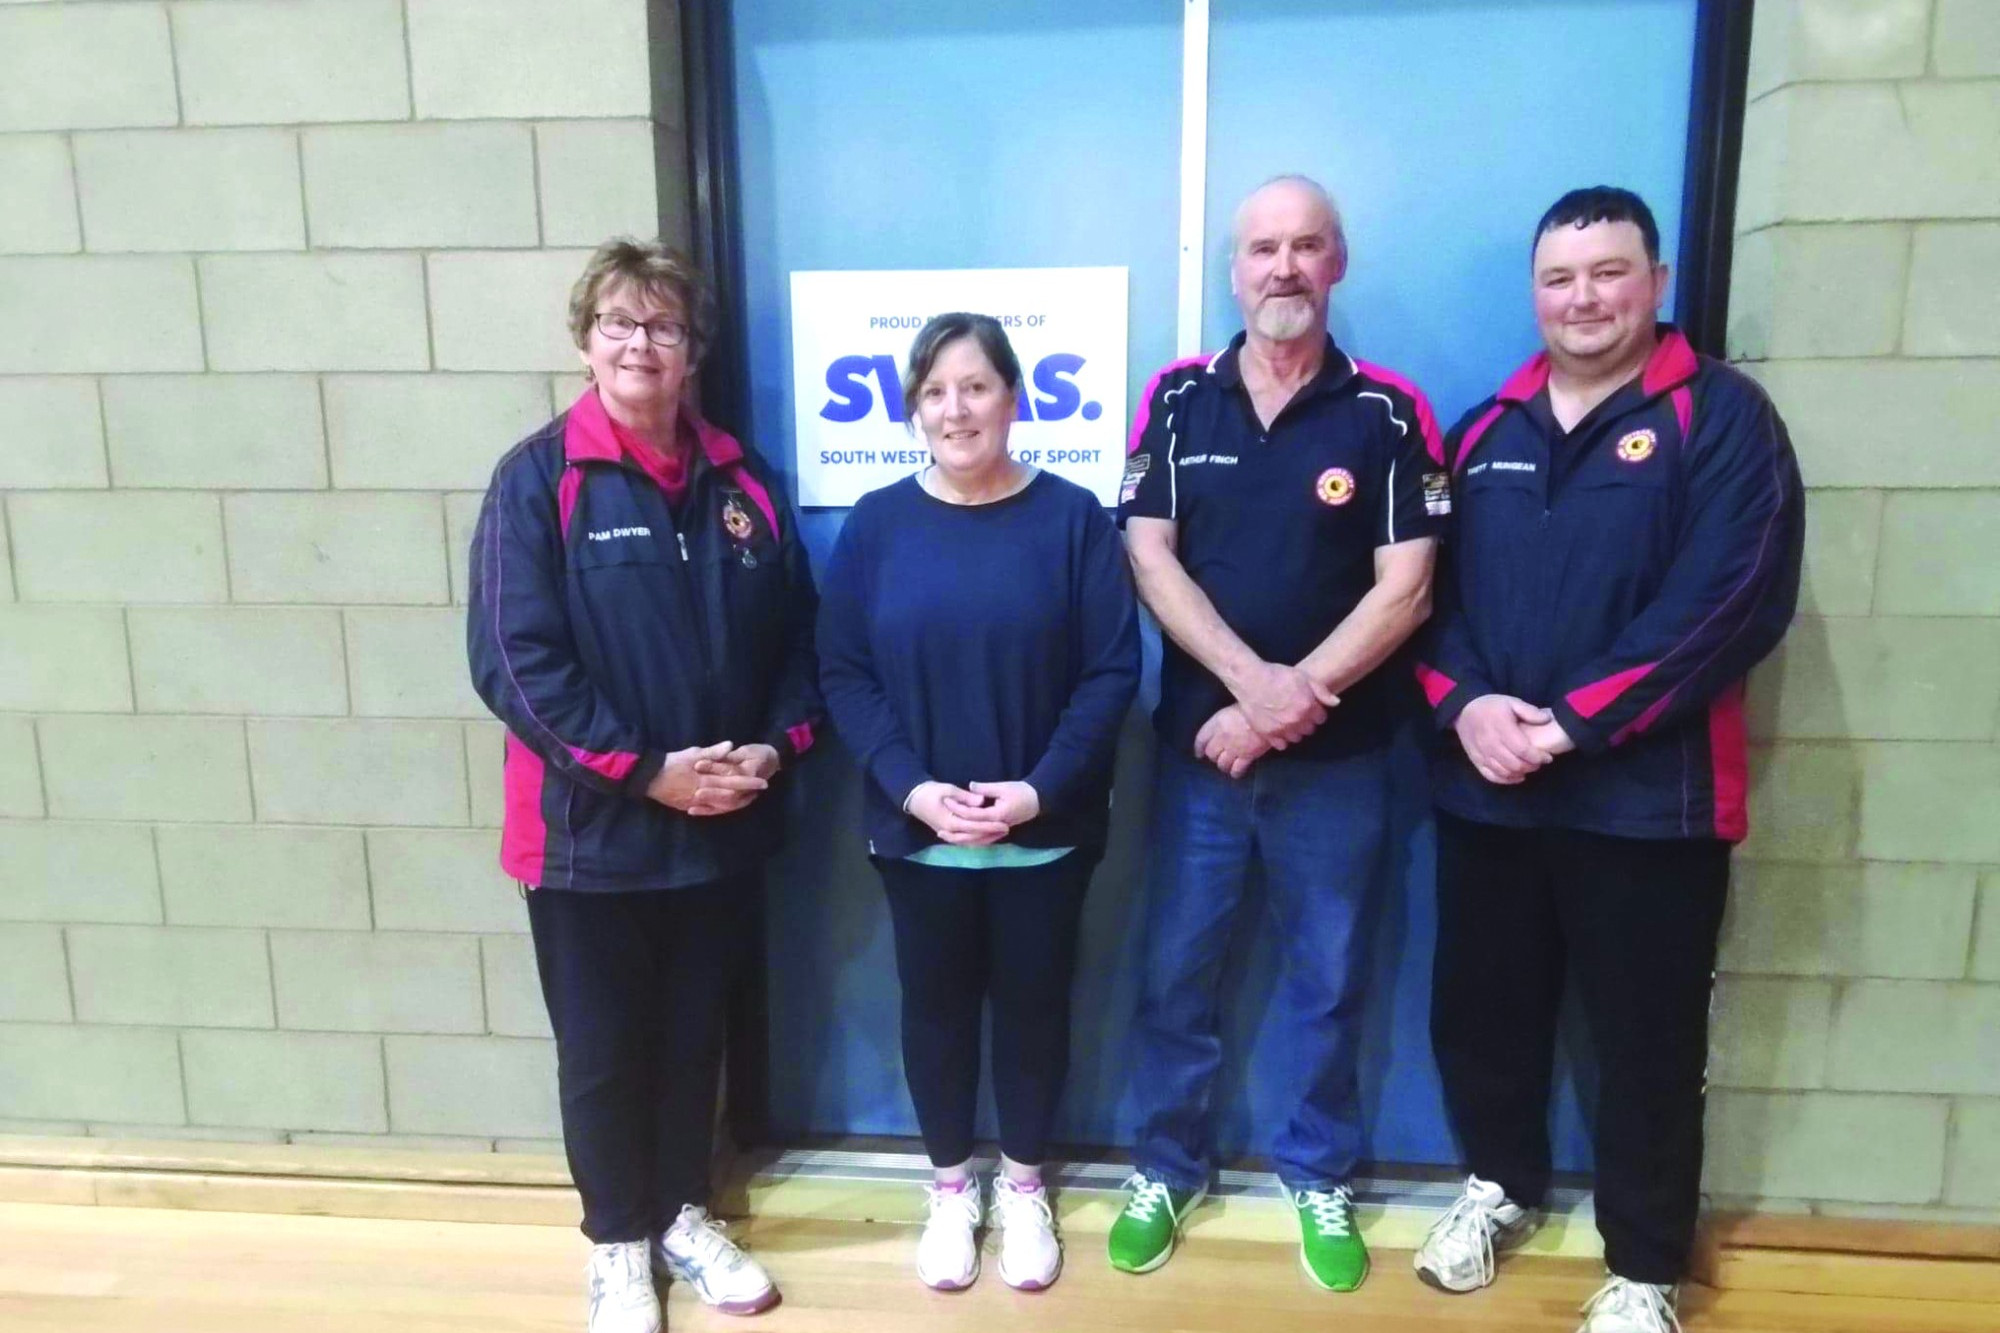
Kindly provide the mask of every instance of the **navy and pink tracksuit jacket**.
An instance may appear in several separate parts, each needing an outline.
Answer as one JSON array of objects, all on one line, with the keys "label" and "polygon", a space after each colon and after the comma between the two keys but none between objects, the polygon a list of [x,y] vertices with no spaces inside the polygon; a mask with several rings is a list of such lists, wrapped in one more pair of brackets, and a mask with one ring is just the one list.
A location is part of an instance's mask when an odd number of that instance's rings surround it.
[{"label": "navy and pink tracksuit jacket", "polygon": [[696,418],[686,423],[697,441],[679,508],[621,447],[595,390],[506,454],[496,468],[474,532],[467,642],[473,684],[507,728],[502,866],[511,877],[535,887],[602,891],[664,889],[696,885],[758,868],[776,847],[781,803],[770,792],[734,814],[696,818],[660,805],[643,795],[670,751],[724,741],[772,744],[786,766],[809,750],[823,724],[813,647],[816,597],[804,550],[764,464],[726,433]]},{"label": "navy and pink tracksuit jacket", "polygon": [[1804,526],[1803,486],[1785,427],[1762,388],[1735,369],[1695,353],[1678,330],[1665,325],[1645,371],[1565,434],[1548,409],[1546,354],[1535,356],[1446,436],[1456,513],[1437,580],[1434,617],[1417,675],[1444,731],[1473,698],[1497,692],[1550,708],[1578,748],[1513,787],[1481,780],[1453,735],[1442,738],[1434,768],[1434,798],[1441,809],[1462,818],[1502,826],[1570,828],[1626,837],[1742,839],[1747,834],[1744,677],[1782,639],[1796,607]]}]

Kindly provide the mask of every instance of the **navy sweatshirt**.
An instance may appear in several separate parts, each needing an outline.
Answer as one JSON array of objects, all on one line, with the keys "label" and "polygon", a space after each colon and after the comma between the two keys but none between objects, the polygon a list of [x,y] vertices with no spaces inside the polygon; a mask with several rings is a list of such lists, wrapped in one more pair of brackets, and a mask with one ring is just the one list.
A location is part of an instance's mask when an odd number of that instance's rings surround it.
[{"label": "navy sweatshirt", "polygon": [[822,686],[835,724],[867,775],[863,821],[875,855],[901,858],[937,841],[931,829],[901,808],[919,783],[1024,780],[1036,789],[1042,813],[1016,829],[1010,841],[1020,846],[1103,848],[1118,735],[1137,689],[1140,667],[1135,594],[1122,545],[1111,518],[1085,489],[1044,471],[1015,495],[984,505],[954,506],[929,495],[913,477],[867,494],[850,512],[825,573],[818,626]]}]

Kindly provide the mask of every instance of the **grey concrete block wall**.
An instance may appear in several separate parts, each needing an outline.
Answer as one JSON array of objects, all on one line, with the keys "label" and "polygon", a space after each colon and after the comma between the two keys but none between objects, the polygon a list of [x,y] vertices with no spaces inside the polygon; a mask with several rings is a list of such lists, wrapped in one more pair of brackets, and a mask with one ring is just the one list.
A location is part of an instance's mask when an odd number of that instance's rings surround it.
[{"label": "grey concrete block wall", "polygon": [[45,812],[42,797],[39,759],[32,724],[28,718],[17,716],[0,716],[0,819],[40,818]]},{"label": "grey concrete block wall", "polygon": [[1780,655],[1752,681],[1754,835],[1743,849],[1721,951],[1710,1113],[1710,1189],[1736,1198],[1786,1200],[1827,1213],[1896,1206],[1899,1215],[1947,1217],[1996,1206],[1994,1131],[2000,1117],[2000,739],[2000,267],[2000,7],[1969,0],[1767,0],[1757,6],[1729,330],[1730,351],[1765,385],[1790,424],[1811,498],[1802,613]]},{"label": "grey concrete block wall", "polygon": [[[76,256],[0,257],[0,304],[12,317],[0,322],[0,374],[113,374],[152,371],[199,371],[207,369],[193,258],[179,255],[82,255]],[[101,331],[115,325],[121,336],[107,339]]]},{"label": "grey concrete block wall", "polygon": [[585,254],[608,235],[659,230],[654,140],[681,127],[653,124],[646,1],[125,0],[0,8],[0,521],[0,1131],[355,1142],[452,1150],[548,1140],[556,1133],[552,1068],[517,888],[497,868],[500,734],[471,692],[462,657],[467,545],[493,463],[581,387],[561,312]]},{"label": "grey concrete block wall", "polygon": [[319,387],[312,375],[207,375],[106,377],[101,388],[112,483],[121,488],[321,489],[328,483]]},{"label": "grey concrete block wall", "polygon": [[68,143],[63,136],[48,134],[12,134],[0,139],[0,178],[10,182],[10,207],[0,219],[0,254],[70,253],[81,248],[81,230],[76,208],[74,174]]},{"label": "grey concrete block wall", "polygon": [[371,927],[368,864],[363,832],[356,829],[314,829],[271,825],[245,826],[184,824],[160,826],[155,832],[165,923],[175,926],[216,926],[364,931]]},{"label": "grey concrete block wall", "polygon": [[85,249],[98,253],[299,249],[306,240],[300,203],[299,160],[293,134],[280,129],[227,129],[124,131],[75,135],[76,179]]},{"label": "grey concrete block wall", "polygon": [[[42,489],[73,487],[99,490],[108,484],[97,382],[83,377],[11,377],[0,381],[0,420],[5,420],[5,448],[0,450],[0,486]],[[0,138],[0,153],[4,153],[4,138]]]}]

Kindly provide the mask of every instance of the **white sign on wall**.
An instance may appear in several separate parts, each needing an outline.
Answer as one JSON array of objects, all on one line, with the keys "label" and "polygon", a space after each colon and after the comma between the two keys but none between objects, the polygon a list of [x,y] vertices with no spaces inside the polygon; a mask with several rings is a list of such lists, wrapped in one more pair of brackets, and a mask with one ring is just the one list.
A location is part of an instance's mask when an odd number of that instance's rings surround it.
[{"label": "white sign on wall", "polygon": [[865,493],[910,475],[931,461],[919,427],[914,435],[905,425],[899,380],[913,339],[930,316],[959,309],[999,318],[1022,366],[1024,384],[1008,448],[1016,457],[1086,486],[1106,505],[1115,504],[1124,455],[1127,361],[1127,269],[1099,268],[797,272],[791,273],[793,370],[799,503],[805,506],[847,507]]}]

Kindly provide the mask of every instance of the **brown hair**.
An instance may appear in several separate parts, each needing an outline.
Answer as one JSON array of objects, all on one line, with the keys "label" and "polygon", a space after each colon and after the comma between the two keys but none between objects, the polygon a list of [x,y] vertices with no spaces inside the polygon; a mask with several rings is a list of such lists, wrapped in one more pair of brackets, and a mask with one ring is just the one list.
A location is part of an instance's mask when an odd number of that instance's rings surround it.
[{"label": "brown hair", "polygon": [[611,287],[629,286],[660,303],[675,305],[688,329],[689,361],[698,359],[710,336],[713,312],[709,294],[698,270],[683,253],[661,241],[642,241],[629,237],[615,237],[598,246],[571,290],[568,305],[569,328],[578,349],[586,348],[599,300]]},{"label": "brown hair", "polygon": [[1009,391],[1018,398],[1022,388],[1022,371],[1017,357],[1001,324],[991,316],[967,312],[949,312],[932,317],[922,328],[913,342],[903,379],[902,390],[906,427],[914,432],[920,391],[940,355],[948,345],[962,338],[970,338],[992,366]]}]

